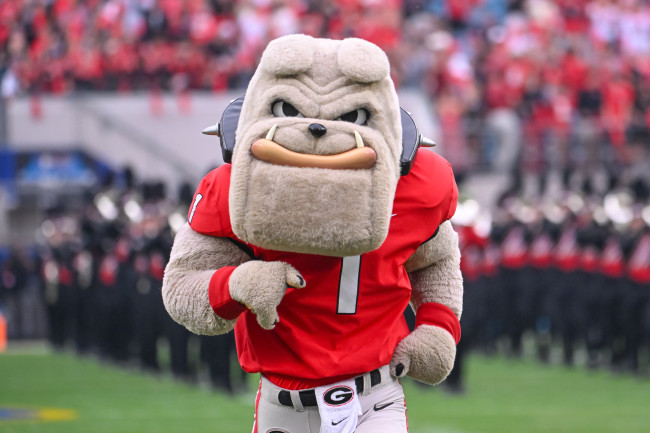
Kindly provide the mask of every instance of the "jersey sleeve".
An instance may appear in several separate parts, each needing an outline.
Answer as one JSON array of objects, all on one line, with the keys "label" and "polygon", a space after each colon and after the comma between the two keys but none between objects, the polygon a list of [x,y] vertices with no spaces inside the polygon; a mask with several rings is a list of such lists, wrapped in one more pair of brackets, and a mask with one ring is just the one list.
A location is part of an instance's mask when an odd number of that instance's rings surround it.
[{"label": "jersey sleeve", "polygon": [[231,166],[226,164],[208,173],[201,181],[194,196],[193,200],[188,212],[188,221],[192,229],[201,234],[220,237],[236,238],[232,230],[229,214],[228,197],[229,191]]},{"label": "jersey sleeve", "polygon": [[417,217],[411,223],[411,227],[418,232],[418,236],[424,235],[423,242],[431,238],[442,223],[452,218],[456,210],[458,198],[458,190],[451,165],[443,157],[428,149],[419,149],[410,173],[400,179],[396,194],[396,205],[393,212],[406,211]]},{"label": "jersey sleeve", "polygon": [[421,305],[418,309],[416,315],[416,328],[421,325],[427,325],[439,327],[445,330],[451,334],[457,346],[461,338],[461,327],[459,319],[451,309],[445,305],[440,303],[430,302]]}]

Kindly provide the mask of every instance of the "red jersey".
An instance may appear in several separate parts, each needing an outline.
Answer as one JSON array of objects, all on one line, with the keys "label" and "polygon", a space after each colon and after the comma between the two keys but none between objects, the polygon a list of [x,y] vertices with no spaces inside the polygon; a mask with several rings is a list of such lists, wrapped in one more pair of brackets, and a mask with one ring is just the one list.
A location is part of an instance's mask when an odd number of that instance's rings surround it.
[{"label": "red jersey", "polygon": [[[458,192],[450,165],[446,160],[429,150],[420,150],[409,174],[400,178],[394,199],[391,222],[386,240],[378,249],[355,257],[334,257],[269,250],[248,244],[256,259],[266,261],[283,261],[295,267],[306,280],[306,288],[299,290],[289,288],[278,308],[280,320],[273,330],[265,330],[259,326],[254,315],[247,309],[241,314],[235,328],[238,356],[243,369],[248,372],[260,372],[278,386],[290,389],[303,389],[343,380],[388,364],[396,346],[410,331],[402,315],[411,298],[411,287],[404,264],[420,245],[432,238],[439,225],[452,217],[456,207]],[[228,163],[209,173],[199,185],[189,216],[190,225],[197,232],[212,236],[227,237],[242,243],[233,233],[229,218],[228,201],[231,167]],[[227,278],[213,278],[210,290],[228,291]],[[341,279],[344,267],[351,270],[352,279]],[[215,280],[223,281],[218,287],[213,287]]]}]

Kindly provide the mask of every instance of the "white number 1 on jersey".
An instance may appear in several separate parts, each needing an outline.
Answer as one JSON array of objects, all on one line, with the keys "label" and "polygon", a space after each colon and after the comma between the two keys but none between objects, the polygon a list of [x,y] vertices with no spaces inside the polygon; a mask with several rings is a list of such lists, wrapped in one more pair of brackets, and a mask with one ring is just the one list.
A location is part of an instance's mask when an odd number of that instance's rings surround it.
[{"label": "white number 1 on jersey", "polygon": [[197,206],[203,197],[202,194],[198,193],[195,198],[194,201],[188,220],[191,225]]},{"label": "white number 1 on jersey", "polygon": [[361,260],[361,256],[342,257],[342,262],[339,285],[337,308],[337,314],[345,314],[347,315],[356,314],[359,288],[359,279]]}]

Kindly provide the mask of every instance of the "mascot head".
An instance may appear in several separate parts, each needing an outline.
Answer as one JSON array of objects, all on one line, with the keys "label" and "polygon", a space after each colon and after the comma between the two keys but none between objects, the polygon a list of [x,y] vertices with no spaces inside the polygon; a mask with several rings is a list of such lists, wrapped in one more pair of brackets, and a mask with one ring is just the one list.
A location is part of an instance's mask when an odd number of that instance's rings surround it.
[{"label": "mascot head", "polygon": [[383,51],[371,43],[358,39],[335,40],[317,39],[303,35],[291,35],[274,40],[268,46],[246,92],[241,109],[232,156],[232,168],[229,205],[233,232],[244,241],[268,249],[335,256],[357,255],[378,248],[387,236],[396,186],[400,175],[400,157],[402,153],[402,134],[401,113],[396,92],[389,73],[389,62]]}]

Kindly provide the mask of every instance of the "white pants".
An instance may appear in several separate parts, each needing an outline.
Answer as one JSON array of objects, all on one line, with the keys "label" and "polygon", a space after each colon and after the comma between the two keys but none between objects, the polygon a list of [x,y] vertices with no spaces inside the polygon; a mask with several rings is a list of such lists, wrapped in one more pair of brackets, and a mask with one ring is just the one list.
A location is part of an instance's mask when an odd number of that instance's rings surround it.
[{"label": "white pants", "polygon": [[[359,418],[355,433],[407,433],[406,407],[404,393],[401,385],[397,379],[389,374],[387,366],[381,368],[381,382],[371,387],[367,385],[359,396],[362,409],[362,414]],[[256,419],[253,433],[319,433],[321,420],[317,406],[309,406],[301,408],[279,404],[278,395],[282,389],[274,385],[262,376],[258,393],[258,400],[256,410]],[[371,373],[366,373],[363,378],[369,383],[367,376]],[[293,401],[300,405],[299,401],[294,396]]]}]

